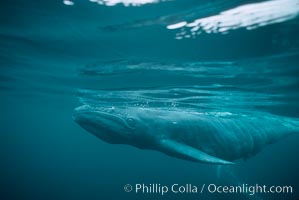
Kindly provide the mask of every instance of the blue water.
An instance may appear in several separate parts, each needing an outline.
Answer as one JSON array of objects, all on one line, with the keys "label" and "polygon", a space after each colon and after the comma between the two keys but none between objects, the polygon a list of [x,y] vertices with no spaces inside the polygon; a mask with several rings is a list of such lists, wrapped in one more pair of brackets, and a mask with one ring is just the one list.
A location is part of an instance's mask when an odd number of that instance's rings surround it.
[{"label": "blue water", "polygon": [[[102,5],[84,0],[74,1],[74,5],[65,5],[61,0],[43,1],[16,1],[3,1],[0,10],[0,200],[25,199],[92,199],[291,199],[299,199],[298,151],[299,135],[292,135],[267,147],[255,156],[219,172],[218,166],[189,162],[170,157],[155,151],[142,150],[126,145],[115,145],[107,144],[86,131],[73,121],[72,116],[75,108],[83,104],[95,105],[99,107],[120,106],[131,106],[164,109],[181,109],[201,112],[258,113],[264,112],[272,115],[299,119],[299,22],[297,4],[290,0],[275,0],[282,5],[263,10],[260,3],[251,10],[253,14],[245,15],[248,10],[242,11],[235,16],[252,22],[255,18],[263,20],[247,25],[235,24],[223,33],[215,24],[234,23],[231,17],[228,22],[222,22],[226,15],[216,18],[216,22],[198,25],[199,31],[187,26],[176,29],[167,29],[168,26],[185,21],[191,23],[195,20],[218,15],[222,12],[253,3],[259,3],[263,1],[227,0],[204,1],[186,0],[169,1],[139,6],[126,6],[118,4],[112,6]],[[196,185],[212,183],[226,185],[236,184],[241,182],[250,185],[293,185],[293,194],[260,194],[251,196],[240,194],[168,194],[163,196],[156,194],[126,193],[123,189],[125,184],[147,183],[146,184],[158,183],[166,185],[190,183]],[[262,14],[253,19],[256,13]]]}]

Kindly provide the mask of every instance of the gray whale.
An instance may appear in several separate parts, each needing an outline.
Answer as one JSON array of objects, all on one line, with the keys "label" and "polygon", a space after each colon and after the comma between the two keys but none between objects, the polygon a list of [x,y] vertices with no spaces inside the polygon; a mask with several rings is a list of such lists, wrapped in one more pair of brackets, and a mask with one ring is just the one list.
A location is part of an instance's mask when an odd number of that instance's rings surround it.
[{"label": "gray whale", "polygon": [[128,144],[143,149],[147,149],[156,150],[177,158],[198,162],[216,164],[233,164],[233,160],[246,159],[256,154],[269,144],[274,143],[289,135],[299,132],[299,120],[266,113],[240,114],[234,114],[226,112],[218,112],[202,113],[189,111],[185,111],[181,109],[173,110],[169,110],[150,108],[133,107],[119,108],[99,108],[87,105],[83,105],[75,109],[73,117],[76,122],[82,127],[102,140],[114,144]]}]

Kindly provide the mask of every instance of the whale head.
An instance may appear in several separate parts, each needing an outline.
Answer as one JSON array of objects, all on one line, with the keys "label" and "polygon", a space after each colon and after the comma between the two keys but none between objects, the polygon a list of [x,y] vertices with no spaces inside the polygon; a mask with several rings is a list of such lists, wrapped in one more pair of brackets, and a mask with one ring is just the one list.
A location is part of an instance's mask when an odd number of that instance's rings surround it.
[{"label": "whale head", "polygon": [[146,133],[147,128],[145,123],[140,117],[138,112],[130,112],[130,109],[112,107],[108,108],[101,108],[93,107],[88,105],[84,105],[75,109],[73,116],[74,121],[80,125],[84,129],[106,142],[114,144],[127,144],[135,146],[141,148],[146,148],[151,142],[152,138],[148,135]]}]

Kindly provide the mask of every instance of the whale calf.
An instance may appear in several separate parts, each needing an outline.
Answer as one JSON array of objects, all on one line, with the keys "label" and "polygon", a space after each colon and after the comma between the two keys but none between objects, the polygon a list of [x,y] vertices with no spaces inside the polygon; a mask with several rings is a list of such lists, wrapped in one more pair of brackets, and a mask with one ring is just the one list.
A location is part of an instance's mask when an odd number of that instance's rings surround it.
[{"label": "whale calf", "polygon": [[299,120],[271,114],[255,112],[251,114],[235,114],[227,112],[210,112],[204,113],[182,110],[184,109],[171,110],[152,108],[133,107],[119,108],[115,107],[107,108],[99,108],[94,106],[84,105],[75,109],[73,117],[75,121],[82,127],[102,140],[112,144],[126,144],[134,146],[141,149],[146,149],[157,150],[170,156],[191,161],[214,164],[234,164],[233,160],[246,159],[256,154],[269,144],[274,143],[289,135],[299,132]]}]

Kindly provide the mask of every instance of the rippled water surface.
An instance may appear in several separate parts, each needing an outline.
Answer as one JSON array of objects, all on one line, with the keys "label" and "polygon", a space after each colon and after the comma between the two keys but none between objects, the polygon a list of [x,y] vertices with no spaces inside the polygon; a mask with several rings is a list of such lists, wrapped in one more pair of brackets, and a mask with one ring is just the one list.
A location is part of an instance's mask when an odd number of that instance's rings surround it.
[{"label": "rippled water surface", "polygon": [[[295,0],[272,0],[268,1],[222,0],[209,1],[181,0],[164,1],[152,0],[79,0],[25,1],[2,1],[0,9],[0,131],[0,194],[5,200],[22,199],[196,199],[299,199],[298,172],[298,148],[299,136],[295,134],[266,147],[262,152],[229,168],[221,169],[214,165],[194,163],[176,159],[154,151],[142,150],[126,145],[113,145],[105,143],[79,127],[72,119],[75,107],[86,105],[99,109],[122,108],[139,108],[204,114],[216,117],[227,115],[261,116],[266,115],[294,120],[298,128],[299,108],[299,2]],[[242,182],[253,185],[257,183],[269,185],[293,185],[293,194],[259,194],[254,196],[238,194],[186,194],[161,196],[157,194],[150,195],[126,193],[122,189],[126,183],[196,184],[211,183],[232,185]]]}]

